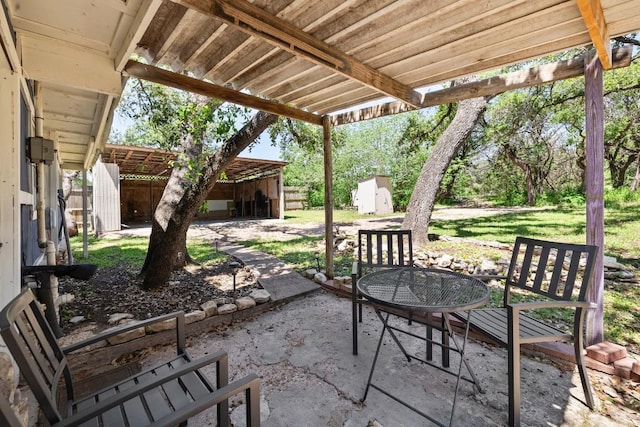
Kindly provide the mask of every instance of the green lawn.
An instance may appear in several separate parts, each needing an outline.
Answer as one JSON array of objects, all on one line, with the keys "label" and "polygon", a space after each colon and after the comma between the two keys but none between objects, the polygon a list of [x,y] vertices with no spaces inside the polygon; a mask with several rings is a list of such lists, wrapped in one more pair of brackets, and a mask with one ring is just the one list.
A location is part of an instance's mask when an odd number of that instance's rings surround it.
[{"label": "green lawn", "polygon": [[[585,241],[585,209],[548,209],[548,210],[434,222],[429,227],[429,233],[480,240],[512,243],[517,235],[578,243]],[[635,353],[640,351],[640,286],[633,284],[618,284],[605,286],[605,332],[607,340],[629,346]],[[640,209],[640,202],[629,202],[618,207],[608,208],[605,214],[605,254],[617,257],[624,264],[640,268],[640,221],[637,214]],[[324,235],[311,235],[284,242],[257,239],[241,242],[245,246],[276,256],[300,272],[316,266],[318,261],[324,269]],[[95,263],[102,267],[122,265],[140,269],[147,251],[148,238],[95,239],[91,237],[89,241],[89,258],[82,262]],[[429,243],[429,250],[448,253],[473,262],[483,258],[497,259],[504,256],[504,252],[485,247],[463,242],[434,241]],[[224,262],[227,258],[220,252],[212,251],[210,243],[191,239],[188,243],[190,255],[200,263],[211,263]],[[324,223],[324,210],[319,210],[287,211],[285,221],[292,223]],[[337,254],[334,260],[334,274],[338,276],[350,275],[353,254]],[[337,224],[346,224],[362,218],[377,218],[370,215],[359,215],[353,210],[334,210],[333,220]],[[83,246],[80,237],[71,240],[76,251]]]},{"label": "green lawn", "polygon": [[[432,222],[429,228],[429,233],[487,241],[512,243],[517,235],[577,243],[585,243],[586,214],[584,209],[550,209],[545,210],[465,219]],[[627,346],[636,353],[640,352],[640,286],[618,284],[605,286],[605,329],[606,339]],[[640,268],[640,219],[637,214],[640,210],[640,202],[630,202],[621,206],[607,209],[605,215],[605,254],[613,256],[626,265]],[[315,252],[323,258],[323,236],[307,236],[287,243],[256,240],[247,241],[242,244],[274,255],[301,271],[315,266]],[[497,259],[504,256],[504,252],[468,243],[435,241],[429,244],[429,250],[448,253],[472,261],[484,258]],[[287,212],[286,221],[324,223],[324,212],[320,210]],[[334,261],[334,275],[349,275],[353,257],[348,255],[337,255]],[[334,211],[334,223],[350,223],[359,218],[373,218],[369,215],[363,217],[352,211]]]}]

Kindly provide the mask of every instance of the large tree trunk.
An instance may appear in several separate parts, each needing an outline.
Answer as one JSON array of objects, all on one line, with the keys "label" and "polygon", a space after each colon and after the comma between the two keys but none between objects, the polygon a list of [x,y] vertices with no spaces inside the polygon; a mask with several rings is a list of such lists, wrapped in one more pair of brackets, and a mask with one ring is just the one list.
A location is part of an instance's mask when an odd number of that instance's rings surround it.
[{"label": "large tree trunk", "polygon": [[[276,121],[277,115],[260,112],[236,134],[225,142],[217,152],[206,159],[200,174],[196,179],[189,179],[184,175],[185,170],[179,167],[174,169],[153,216],[151,233],[147,255],[140,274],[143,279],[143,288],[148,289],[160,287],[166,284],[175,266],[183,265],[188,258],[186,247],[187,230],[199,207],[204,201],[226,167],[241,151],[252,143],[268,126]],[[188,136],[181,142],[189,144]]]},{"label": "large tree trunk", "polygon": [[532,169],[530,165],[524,161],[518,158],[516,151],[512,146],[506,146],[505,149],[506,154],[510,161],[523,171],[525,176],[525,180],[527,192],[527,204],[530,206],[535,206],[536,202],[536,183],[534,182]]},{"label": "large tree trunk", "polygon": [[443,176],[458,148],[470,134],[486,108],[487,100],[483,97],[459,101],[455,116],[447,128],[438,139],[422,169],[409,202],[404,220],[402,224],[402,229],[411,229],[414,242],[419,245],[425,245],[428,241],[428,226],[439,187]]}]

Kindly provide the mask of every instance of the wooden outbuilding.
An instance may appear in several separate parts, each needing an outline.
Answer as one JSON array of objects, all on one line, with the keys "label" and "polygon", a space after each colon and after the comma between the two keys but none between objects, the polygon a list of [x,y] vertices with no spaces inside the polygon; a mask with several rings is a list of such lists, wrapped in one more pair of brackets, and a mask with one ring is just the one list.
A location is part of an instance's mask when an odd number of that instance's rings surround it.
[{"label": "wooden outbuilding", "polygon": [[[111,231],[120,229],[121,224],[150,221],[171,173],[170,161],[175,158],[175,153],[165,150],[121,145],[107,144],[101,158],[94,167],[93,215],[97,232]],[[284,193],[282,173],[287,162],[238,157],[234,159],[207,197],[197,216],[202,219],[217,219],[239,217],[284,218]]]}]

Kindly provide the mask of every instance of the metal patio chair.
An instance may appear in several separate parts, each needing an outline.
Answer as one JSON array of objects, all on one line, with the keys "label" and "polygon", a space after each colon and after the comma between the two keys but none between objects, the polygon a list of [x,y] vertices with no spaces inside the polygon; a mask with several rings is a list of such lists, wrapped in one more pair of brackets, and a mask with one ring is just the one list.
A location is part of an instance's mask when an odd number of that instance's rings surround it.
[{"label": "metal patio chair", "polygon": [[[27,288],[7,305],[0,313],[0,332],[4,341],[36,399],[42,412],[51,426],[103,425],[132,426],[169,426],[184,425],[189,418],[208,408],[216,406],[217,423],[221,426],[229,426],[228,399],[239,393],[245,392],[247,407],[246,412],[247,426],[260,426],[259,394],[259,379],[254,373],[228,384],[228,360],[226,352],[218,351],[193,361],[185,349],[185,324],[184,313],[179,312],[120,327],[64,348],[60,347],[31,290]],[[109,385],[89,395],[78,398],[74,395],[72,376],[67,359],[67,354],[121,333],[169,319],[176,319],[177,355],[165,363],[137,374],[122,381]],[[215,362],[216,367],[215,385],[211,384],[199,369]],[[58,391],[62,382],[66,389],[66,405],[58,406]],[[7,405],[0,405],[3,413],[1,419],[12,420],[11,414],[4,414]]]},{"label": "metal patio chair", "polygon": [[[509,426],[520,426],[520,347],[524,344],[554,341],[573,341],[576,362],[584,391],[586,403],[591,409],[595,405],[584,361],[583,332],[586,311],[592,306],[586,299],[598,247],[589,245],[568,244],[518,237],[515,242],[510,263],[506,277],[503,298],[503,308],[472,310],[469,322],[471,328],[488,336],[508,350]],[[528,310],[553,309],[570,309],[574,310],[572,333],[563,331],[525,314]],[[514,303],[511,296],[517,293],[524,293],[537,299]]]},{"label": "metal patio chair", "polygon": [[362,304],[367,301],[359,295],[356,285],[357,280],[365,274],[385,268],[412,266],[414,262],[411,230],[358,230],[358,260],[353,263],[352,272],[352,322],[353,344],[353,354],[358,355],[357,323],[362,321]]}]

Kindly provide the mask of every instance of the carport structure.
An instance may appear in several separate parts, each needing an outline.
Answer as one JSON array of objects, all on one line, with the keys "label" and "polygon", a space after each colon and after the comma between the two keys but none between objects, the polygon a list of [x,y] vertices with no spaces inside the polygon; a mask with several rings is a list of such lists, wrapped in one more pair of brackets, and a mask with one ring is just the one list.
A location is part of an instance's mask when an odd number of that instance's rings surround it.
[{"label": "carport structure", "polygon": [[[435,1],[413,0],[253,0],[108,0],[93,2],[78,0],[2,0],[0,74],[0,151],[7,165],[0,170],[1,246],[0,268],[3,272],[2,305],[20,290],[21,241],[33,240],[34,234],[24,234],[32,228],[36,206],[32,167],[23,154],[26,137],[36,135],[52,140],[56,156],[51,167],[38,163],[38,176],[50,183],[43,204],[54,206],[59,169],[89,170],[105,149],[114,110],[127,76],[138,77],[323,126],[325,134],[326,216],[327,242],[331,241],[332,208],[330,126],[338,125],[561,79],[586,73],[587,90],[588,242],[603,246],[602,71],[629,62],[629,50],[611,54],[611,38],[640,30],[640,0],[447,0]],[[439,89],[441,85],[462,76],[475,75],[571,48],[594,45],[596,60],[582,58],[502,76],[450,89]],[[594,279],[599,283],[593,300],[602,303],[602,257]],[[327,270],[331,276],[332,251],[326,246]],[[39,241],[45,226],[38,224]],[[357,108],[367,101],[376,105]]]},{"label": "carport structure", "polygon": [[[103,210],[114,210],[118,212],[94,212],[95,216],[110,217],[115,213],[116,219],[109,229],[97,230],[97,232],[119,230],[121,222],[150,221],[161,196],[172,169],[171,162],[177,155],[169,150],[111,144],[106,144],[100,162],[111,165],[109,169],[100,171],[101,177],[115,172],[119,176],[120,185],[112,200],[103,196],[99,198]],[[284,218],[284,205],[283,168],[287,162],[237,157],[224,169],[224,175],[207,197],[207,212],[201,212],[201,217],[212,218],[225,218],[231,216],[255,216]],[[254,197],[258,191],[267,198],[268,203],[261,209],[257,209],[259,201]],[[105,188],[94,179],[94,187]]]}]

